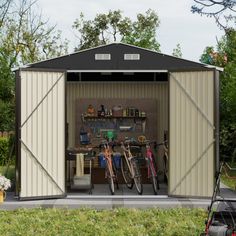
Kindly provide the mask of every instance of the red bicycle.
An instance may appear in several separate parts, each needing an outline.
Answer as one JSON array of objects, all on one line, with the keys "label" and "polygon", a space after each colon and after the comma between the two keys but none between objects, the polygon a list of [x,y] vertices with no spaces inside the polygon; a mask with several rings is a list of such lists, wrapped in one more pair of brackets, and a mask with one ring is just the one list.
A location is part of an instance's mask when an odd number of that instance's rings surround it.
[{"label": "red bicycle", "polygon": [[165,142],[164,142],[157,144],[156,141],[151,141],[153,142],[147,141],[146,142],[146,153],[145,157],[147,165],[148,171],[148,177],[151,180],[155,196],[157,193],[158,189],[160,189],[158,177],[158,170],[155,159],[154,155],[151,148],[151,144],[153,143],[154,147],[154,149],[157,149],[158,146],[161,146],[165,144]]}]

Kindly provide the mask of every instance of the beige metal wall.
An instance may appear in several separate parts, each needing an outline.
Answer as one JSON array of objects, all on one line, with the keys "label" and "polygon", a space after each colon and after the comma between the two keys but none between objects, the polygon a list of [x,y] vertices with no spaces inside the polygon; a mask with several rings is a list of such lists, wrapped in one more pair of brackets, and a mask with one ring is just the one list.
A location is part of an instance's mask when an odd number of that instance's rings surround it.
[{"label": "beige metal wall", "polygon": [[67,85],[67,120],[69,124],[69,147],[73,147],[75,144],[75,119],[76,115],[75,112],[75,108],[76,100],[78,99],[95,98],[93,99],[107,98],[114,99],[112,98],[125,99],[135,99],[148,98],[157,100],[157,112],[158,116],[157,119],[158,141],[162,140],[163,136],[164,130],[168,130],[168,82],[158,82],[154,83],[152,82],[144,83],[140,82],[136,83],[128,82],[124,82],[120,83],[116,82],[101,82],[97,83],[93,82],[68,82]]},{"label": "beige metal wall", "polygon": [[56,196],[64,194],[65,190],[65,105],[65,77],[63,72],[53,72],[21,71],[21,128],[21,182],[20,197],[39,197]]},{"label": "beige metal wall", "polygon": [[199,196],[204,197],[211,196],[213,192],[214,176],[214,75],[212,71],[207,72],[187,72],[171,73],[170,78],[170,143],[169,178],[169,195],[186,196]]}]

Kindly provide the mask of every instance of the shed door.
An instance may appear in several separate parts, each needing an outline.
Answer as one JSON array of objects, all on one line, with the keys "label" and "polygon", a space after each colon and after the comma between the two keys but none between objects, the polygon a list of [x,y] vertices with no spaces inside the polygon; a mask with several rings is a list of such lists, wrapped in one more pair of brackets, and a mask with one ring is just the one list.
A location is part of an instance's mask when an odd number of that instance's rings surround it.
[{"label": "shed door", "polygon": [[199,196],[204,197],[211,196],[213,192],[215,167],[214,158],[214,147],[215,143],[214,136],[214,75],[212,71],[202,72],[176,72],[170,74],[170,88],[169,92],[170,100],[169,112],[170,126],[170,138],[169,142],[170,148],[169,173],[169,195],[182,196]]},{"label": "shed door", "polygon": [[24,71],[26,70],[20,72],[21,111],[21,128],[20,141],[21,149],[20,184],[20,190],[19,194],[20,198],[46,198],[64,196],[65,192],[65,77],[64,72],[53,72],[31,71]]}]

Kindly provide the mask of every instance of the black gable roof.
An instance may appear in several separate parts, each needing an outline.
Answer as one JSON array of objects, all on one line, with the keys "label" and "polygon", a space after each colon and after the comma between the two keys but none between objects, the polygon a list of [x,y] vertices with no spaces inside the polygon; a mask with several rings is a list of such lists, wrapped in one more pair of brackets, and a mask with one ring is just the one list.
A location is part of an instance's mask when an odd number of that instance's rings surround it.
[{"label": "black gable roof", "polygon": [[[30,64],[29,67],[34,68],[50,68],[55,69],[78,70],[170,70],[183,70],[206,69],[205,65],[200,63],[194,62],[188,60],[182,59],[145,49],[134,46],[121,43],[113,43],[111,44],[102,46],[85,50],[80,51],[75,53],[60,57],[43,61],[36,63]],[[111,54],[111,60],[95,60],[95,54]],[[124,54],[140,54],[140,60],[124,60]]]}]

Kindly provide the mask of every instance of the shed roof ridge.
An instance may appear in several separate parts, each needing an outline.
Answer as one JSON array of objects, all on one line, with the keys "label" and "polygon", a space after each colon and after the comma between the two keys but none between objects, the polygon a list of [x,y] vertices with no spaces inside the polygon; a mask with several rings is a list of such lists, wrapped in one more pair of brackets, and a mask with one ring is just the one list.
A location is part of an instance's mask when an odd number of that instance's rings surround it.
[{"label": "shed roof ridge", "polygon": [[26,64],[27,65],[23,65],[17,68],[13,68],[13,71],[15,71],[20,68],[26,68],[30,67],[39,63],[55,60],[60,58],[64,58],[83,53],[88,51],[95,50],[100,48],[104,48],[108,47],[112,45],[117,45],[115,46],[119,47],[119,45],[128,46],[126,47],[134,48],[148,52],[165,57],[173,58],[174,59],[180,61],[184,61],[197,64],[207,68],[214,68],[218,70],[222,70],[222,68],[221,68],[203,63],[194,61],[192,60],[181,58],[171,55],[170,55],[160,52],[155,51],[151,49],[145,48],[143,48],[139,46],[129,44],[122,42],[110,42],[112,43],[105,44],[90,48],[85,49],[70,53],[60,56],[35,62]]}]

